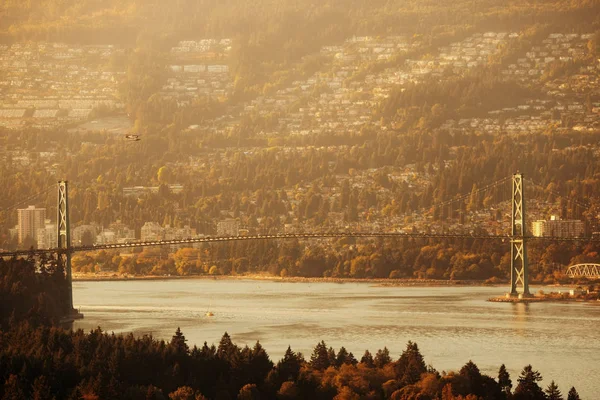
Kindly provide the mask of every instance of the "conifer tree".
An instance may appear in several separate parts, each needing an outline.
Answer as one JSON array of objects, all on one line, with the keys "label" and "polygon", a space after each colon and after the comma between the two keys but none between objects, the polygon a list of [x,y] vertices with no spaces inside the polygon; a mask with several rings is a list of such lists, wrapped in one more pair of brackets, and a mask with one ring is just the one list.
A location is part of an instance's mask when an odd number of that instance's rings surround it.
[{"label": "conifer tree", "polygon": [[567,400],[580,400],[580,398],[576,389],[574,388],[576,387],[571,387],[570,391],[569,389]]},{"label": "conifer tree", "polygon": [[336,366],[337,361],[337,357],[335,351],[332,347],[329,347],[328,351],[328,355],[329,365],[332,366]]},{"label": "conifer tree", "polygon": [[310,365],[313,368],[317,370],[323,370],[329,367],[330,363],[328,351],[325,342],[321,340],[314,349],[311,356]]},{"label": "conifer tree", "polygon": [[365,352],[361,358],[360,362],[370,368],[376,367],[375,366],[375,365],[373,357],[369,351],[367,350],[365,350]]},{"label": "conifer tree", "polygon": [[229,333],[225,332],[219,343],[218,347],[216,352],[217,358],[224,360],[228,362],[230,366],[235,367],[237,366],[239,357],[239,349],[231,340]]},{"label": "conifer tree", "polygon": [[387,364],[391,362],[391,358],[389,354],[389,351],[386,346],[382,349],[378,350],[376,354],[374,359],[374,363],[377,368],[382,368]]},{"label": "conifer tree", "polygon": [[469,362],[462,367],[459,373],[465,379],[467,388],[467,393],[474,394],[478,396],[482,396],[482,376],[476,364],[469,360]]},{"label": "conifer tree", "polygon": [[510,376],[504,364],[503,363],[500,367],[498,377],[498,383],[503,393],[507,395],[511,393],[512,383]]},{"label": "conifer tree", "polygon": [[544,400],[547,398],[537,382],[542,381],[542,375],[537,371],[533,371],[531,364],[524,367],[518,380],[518,384],[514,393],[514,399],[519,400]]},{"label": "conifer tree", "polygon": [[545,391],[545,392],[547,396],[547,400],[563,400],[562,394],[561,393],[554,381],[553,379],[551,382]]},{"label": "conifer tree", "polygon": [[287,380],[296,380],[303,362],[302,356],[296,353],[289,346],[285,353],[283,359],[279,361],[277,365],[277,369],[282,379]]},{"label": "conifer tree", "polygon": [[355,357],[352,352],[350,352],[347,357],[345,363],[348,364],[354,365],[358,364],[358,360]]},{"label": "conifer tree", "polygon": [[180,327],[178,327],[170,343],[171,346],[175,349],[177,353],[187,353],[189,352],[189,348],[185,341],[187,341],[185,337],[182,333],[180,329]]},{"label": "conifer tree", "polygon": [[416,383],[420,378],[421,374],[425,373],[427,370],[423,357],[420,352],[416,343],[409,341],[405,350],[400,357],[395,366],[396,378],[404,385],[408,385]]},{"label": "conifer tree", "polygon": [[336,358],[335,366],[338,367],[339,367],[345,363],[347,363],[348,357],[348,353],[346,349],[342,346],[339,351]]}]

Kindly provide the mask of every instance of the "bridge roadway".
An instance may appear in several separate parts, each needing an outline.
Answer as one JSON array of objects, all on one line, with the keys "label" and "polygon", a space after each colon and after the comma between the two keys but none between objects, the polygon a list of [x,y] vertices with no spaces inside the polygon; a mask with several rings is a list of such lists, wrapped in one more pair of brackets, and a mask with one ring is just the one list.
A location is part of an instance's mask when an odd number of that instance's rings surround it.
[{"label": "bridge roadway", "polygon": [[[506,235],[464,234],[439,233],[363,232],[326,232],[322,233],[305,233],[283,234],[236,236],[210,237],[194,238],[171,240],[144,241],[84,246],[73,246],[69,248],[71,252],[89,251],[141,247],[172,245],[179,245],[199,243],[207,243],[256,240],[301,239],[326,238],[343,238],[347,237],[364,238],[428,239],[477,239],[510,241],[510,237]],[[66,253],[67,249],[52,248],[54,249],[39,249],[21,250],[10,252],[0,252],[0,257]],[[600,242],[600,238],[582,238],[546,237],[524,236],[523,240],[576,241],[583,241]]]}]

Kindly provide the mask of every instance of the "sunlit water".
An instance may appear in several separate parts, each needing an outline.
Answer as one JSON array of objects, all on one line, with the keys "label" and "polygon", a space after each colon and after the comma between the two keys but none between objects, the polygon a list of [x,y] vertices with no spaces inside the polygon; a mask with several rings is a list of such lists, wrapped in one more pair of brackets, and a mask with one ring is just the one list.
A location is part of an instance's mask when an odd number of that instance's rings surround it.
[{"label": "sunlit water", "polygon": [[[337,350],[343,345],[359,359],[366,348],[373,352],[387,345],[393,358],[397,358],[409,340],[417,342],[427,362],[440,371],[457,370],[470,359],[484,372],[496,378],[499,365],[505,362],[515,386],[518,375],[523,366],[530,364],[542,374],[544,388],[553,378],[565,395],[573,384],[584,398],[593,399],[597,392],[600,369],[600,341],[597,334],[600,323],[600,305],[595,303],[559,303],[515,304],[486,302],[487,298],[502,294],[503,288],[477,287],[380,287],[365,283],[303,283],[233,280],[196,280],[74,282],[74,301],[86,318],[75,323],[75,328],[91,329],[98,326],[107,331],[147,334],[169,340],[178,326],[191,344],[217,343],[226,330],[236,344],[253,346],[258,339],[275,361],[279,360],[289,345],[309,357],[315,345],[322,339]],[[204,316],[208,308],[215,314],[212,318]]]}]

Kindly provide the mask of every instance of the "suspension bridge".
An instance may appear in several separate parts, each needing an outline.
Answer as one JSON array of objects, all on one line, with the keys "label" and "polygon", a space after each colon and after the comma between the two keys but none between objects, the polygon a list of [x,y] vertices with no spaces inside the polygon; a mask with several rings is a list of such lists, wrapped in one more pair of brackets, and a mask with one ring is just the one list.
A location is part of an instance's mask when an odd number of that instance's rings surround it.
[{"label": "suspension bridge", "polygon": [[[504,178],[481,188],[476,192],[481,193],[497,187],[510,181],[512,185],[511,196],[511,216],[510,233],[504,235],[481,233],[433,233],[411,232],[370,232],[352,231],[330,232],[282,233],[259,235],[201,237],[171,240],[135,241],[124,243],[71,246],[68,194],[68,181],[58,181],[57,232],[58,238],[56,247],[48,249],[35,249],[0,252],[0,257],[11,257],[56,254],[58,263],[64,267],[69,287],[69,306],[73,309],[71,256],[75,252],[157,246],[168,246],[239,241],[342,238],[349,237],[361,238],[432,239],[476,239],[509,241],[511,247],[510,286],[509,297],[524,299],[532,296],[529,289],[529,269],[527,251],[527,242],[534,240],[573,241],[589,241],[600,242],[600,238],[564,237],[545,237],[533,236],[528,233],[526,222],[525,181],[522,174],[518,173],[510,177]],[[472,193],[433,205],[434,213],[443,214],[445,208],[457,203],[464,203]],[[598,274],[598,267],[582,266],[574,266],[569,269],[569,276],[581,275],[586,276],[592,273]],[[449,215],[454,212],[450,208]]]}]

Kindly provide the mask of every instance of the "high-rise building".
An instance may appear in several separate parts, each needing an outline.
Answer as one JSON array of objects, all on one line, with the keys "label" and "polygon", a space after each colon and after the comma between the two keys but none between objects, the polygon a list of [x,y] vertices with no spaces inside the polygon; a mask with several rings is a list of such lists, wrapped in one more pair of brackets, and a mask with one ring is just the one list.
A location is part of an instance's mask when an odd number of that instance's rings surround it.
[{"label": "high-rise building", "polygon": [[32,205],[25,209],[18,209],[18,243],[22,244],[28,236],[32,240],[37,240],[37,233],[39,228],[45,228],[46,208],[37,208]]},{"label": "high-rise building", "polygon": [[45,249],[56,248],[58,244],[58,233],[56,225],[51,223],[47,218],[45,221],[45,225],[37,230],[37,249]]},{"label": "high-rise building", "polygon": [[538,237],[580,237],[584,236],[585,230],[585,225],[583,221],[577,220],[562,220],[556,216],[551,216],[551,220],[540,220],[532,222],[532,235]]}]

